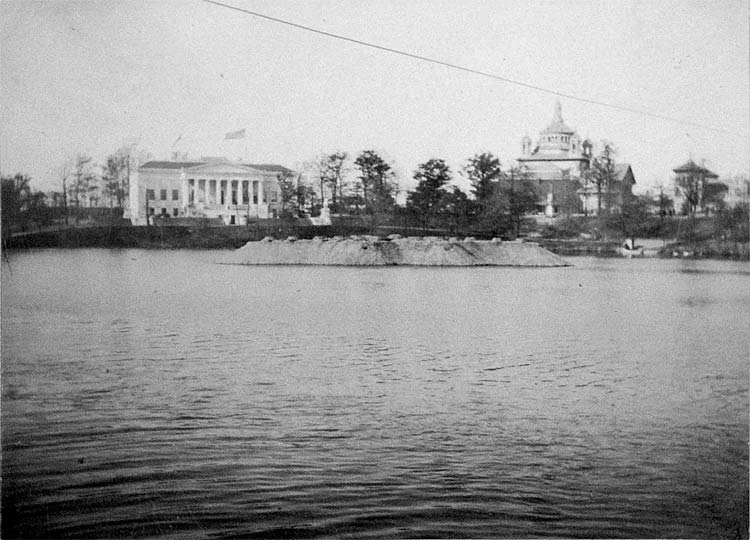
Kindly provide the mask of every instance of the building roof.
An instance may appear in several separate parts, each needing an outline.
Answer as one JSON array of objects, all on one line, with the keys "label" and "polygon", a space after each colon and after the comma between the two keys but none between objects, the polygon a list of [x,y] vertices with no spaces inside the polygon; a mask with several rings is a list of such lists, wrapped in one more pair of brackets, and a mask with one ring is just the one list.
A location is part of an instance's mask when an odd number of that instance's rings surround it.
[{"label": "building roof", "polygon": [[[140,169],[167,169],[171,170],[178,169],[187,169],[198,166],[217,162],[210,160],[204,160],[202,161],[150,161],[142,165]],[[272,164],[253,164],[241,162],[233,164],[252,169],[268,172],[280,173],[291,172],[291,170],[280,165]],[[226,163],[231,163],[227,161]]]},{"label": "building roof", "polygon": [[536,146],[532,150],[529,144],[531,139],[527,136],[522,139],[523,156],[518,160],[527,162],[540,161],[572,161],[585,162],[589,161],[589,157],[584,154],[585,147],[577,133],[565,123],[562,117],[562,109],[559,99],[556,102],[552,121],[546,129],[542,130]]},{"label": "building roof", "polygon": [[291,170],[283,166],[274,164],[253,164],[241,163],[241,165],[250,168],[272,172],[277,172],[281,173],[286,172],[292,172]]},{"label": "building roof", "polygon": [[687,162],[678,167],[672,171],[679,174],[701,174],[707,178],[718,178],[717,174],[703,167],[698,165],[690,158]]},{"label": "building roof", "polygon": [[552,121],[545,131],[547,133],[554,133],[573,134],[575,131],[564,123],[563,118],[562,120],[561,104],[559,100],[557,100],[555,105],[555,109]]},{"label": "building roof", "polygon": [[522,156],[516,159],[520,162],[539,162],[543,161],[548,162],[559,161],[563,162],[567,161],[574,162],[588,162],[589,160],[586,156],[578,155],[572,155],[564,154],[561,150],[560,152],[544,154],[538,153],[527,156]]},{"label": "building roof", "polygon": [[188,168],[199,165],[203,164],[205,162],[188,162],[166,161],[150,161],[140,166],[140,168],[170,169],[177,169]]},{"label": "building roof", "polygon": [[[616,163],[614,169],[615,177],[615,181],[621,182],[625,180],[627,176],[629,171],[632,176],[632,172],[631,167],[628,163]],[[633,177],[633,183],[635,183],[635,179]]]}]

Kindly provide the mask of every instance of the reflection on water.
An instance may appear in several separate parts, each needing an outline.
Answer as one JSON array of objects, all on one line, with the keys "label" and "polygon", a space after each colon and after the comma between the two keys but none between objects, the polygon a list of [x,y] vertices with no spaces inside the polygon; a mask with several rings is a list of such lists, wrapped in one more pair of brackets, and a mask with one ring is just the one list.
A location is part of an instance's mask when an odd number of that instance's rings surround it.
[{"label": "reflection on water", "polygon": [[576,267],[555,269],[453,268],[232,267],[211,264],[219,253],[82,250],[14,253],[2,276],[2,477],[3,537],[168,537],[183,538],[322,537],[496,537],[504,536],[625,537],[746,537],[748,497],[748,273],[742,265],[721,262],[575,259]]}]

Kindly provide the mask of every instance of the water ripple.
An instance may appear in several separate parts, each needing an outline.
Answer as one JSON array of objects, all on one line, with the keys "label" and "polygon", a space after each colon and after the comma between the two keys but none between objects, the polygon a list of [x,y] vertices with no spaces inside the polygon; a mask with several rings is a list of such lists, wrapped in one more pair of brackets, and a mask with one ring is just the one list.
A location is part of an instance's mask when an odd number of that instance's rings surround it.
[{"label": "water ripple", "polygon": [[[736,302],[736,292],[746,286],[747,273],[716,270],[682,273],[669,266],[653,266],[635,294],[619,294],[618,280],[632,285],[633,275],[596,262],[548,272],[519,272],[514,269],[451,271],[212,267],[194,253],[122,252],[123,259],[104,251],[91,254],[84,267],[68,253],[23,255],[11,284],[3,273],[2,538],[97,537],[161,538],[604,537],[736,537],[746,537],[748,433],[746,305]],[[66,275],[81,275],[87,283],[120,282],[103,303],[101,290],[84,286],[59,291],[38,276],[45,264]],[[151,290],[182,292],[154,299]]]}]

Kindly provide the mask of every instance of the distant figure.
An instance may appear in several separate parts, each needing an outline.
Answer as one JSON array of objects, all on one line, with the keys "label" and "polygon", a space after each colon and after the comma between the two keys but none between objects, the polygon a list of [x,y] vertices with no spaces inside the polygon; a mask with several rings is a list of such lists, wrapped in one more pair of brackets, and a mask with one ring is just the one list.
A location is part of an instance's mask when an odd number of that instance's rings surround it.
[{"label": "distant figure", "polygon": [[621,248],[621,254],[624,256],[629,258],[635,256],[643,256],[644,252],[644,247],[635,245],[632,238],[626,239]]}]

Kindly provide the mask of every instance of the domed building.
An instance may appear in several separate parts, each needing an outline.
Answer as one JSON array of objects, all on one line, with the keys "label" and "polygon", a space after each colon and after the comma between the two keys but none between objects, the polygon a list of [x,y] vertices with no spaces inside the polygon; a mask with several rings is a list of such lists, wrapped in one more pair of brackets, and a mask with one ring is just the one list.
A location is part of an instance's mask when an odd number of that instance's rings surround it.
[{"label": "domed building", "polygon": [[[539,194],[538,211],[550,217],[562,213],[595,213],[597,208],[596,199],[599,195],[586,180],[586,174],[589,169],[593,155],[591,142],[583,138],[563,120],[561,103],[557,99],[552,120],[545,130],[540,131],[536,146],[532,146],[532,139],[527,135],[522,140],[522,154],[517,160],[520,165],[525,168],[537,188]],[[609,191],[628,189],[635,183],[630,166],[626,164],[616,164],[613,181]],[[610,196],[606,200],[615,201]]]}]

